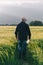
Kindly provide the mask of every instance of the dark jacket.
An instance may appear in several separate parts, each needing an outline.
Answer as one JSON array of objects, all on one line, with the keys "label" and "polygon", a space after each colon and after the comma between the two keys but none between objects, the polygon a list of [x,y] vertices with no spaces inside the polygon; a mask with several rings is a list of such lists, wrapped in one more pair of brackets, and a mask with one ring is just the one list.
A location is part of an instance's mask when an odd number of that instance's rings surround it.
[{"label": "dark jacket", "polygon": [[22,22],[18,24],[15,32],[16,37],[17,39],[17,33],[18,35],[18,39],[21,41],[26,41],[27,40],[27,36],[29,36],[29,40],[31,38],[31,34],[30,29],[28,25],[29,24],[24,23],[26,22]]}]

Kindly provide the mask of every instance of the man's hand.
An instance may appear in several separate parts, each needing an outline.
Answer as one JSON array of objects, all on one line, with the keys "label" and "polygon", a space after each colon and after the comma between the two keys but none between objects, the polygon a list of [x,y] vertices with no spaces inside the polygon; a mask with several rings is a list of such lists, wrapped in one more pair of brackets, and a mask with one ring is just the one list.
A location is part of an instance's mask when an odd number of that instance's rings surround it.
[{"label": "man's hand", "polygon": [[25,42],[28,44],[29,44],[30,40],[29,39]]}]

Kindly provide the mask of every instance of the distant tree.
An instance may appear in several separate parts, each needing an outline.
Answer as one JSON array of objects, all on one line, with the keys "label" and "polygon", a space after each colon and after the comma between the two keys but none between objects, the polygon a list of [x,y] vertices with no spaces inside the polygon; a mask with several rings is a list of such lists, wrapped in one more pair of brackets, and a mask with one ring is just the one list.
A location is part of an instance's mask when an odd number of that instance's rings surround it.
[{"label": "distant tree", "polygon": [[30,26],[43,26],[43,23],[40,21],[31,21],[30,24]]},{"label": "distant tree", "polygon": [[9,24],[5,24],[5,26],[9,26]]},{"label": "distant tree", "polygon": [[16,26],[18,24],[10,24],[10,26]]}]

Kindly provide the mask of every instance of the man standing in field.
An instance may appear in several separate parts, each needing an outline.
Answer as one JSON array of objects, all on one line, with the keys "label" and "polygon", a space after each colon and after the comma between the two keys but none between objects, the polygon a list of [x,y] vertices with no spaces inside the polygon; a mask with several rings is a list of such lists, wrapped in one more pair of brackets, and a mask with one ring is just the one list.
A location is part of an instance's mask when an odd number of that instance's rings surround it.
[{"label": "man standing in field", "polygon": [[30,29],[28,25],[27,23],[26,25],[26,20],[27,22],[26,18],[23,17],[21,23],[18,24],[16,29],[15,33],[18,43],[18,48],[19,54],[19,58],[23,58],[24,59],[26,52],[27,42],[28,44],[31,38],[31,34]]}]

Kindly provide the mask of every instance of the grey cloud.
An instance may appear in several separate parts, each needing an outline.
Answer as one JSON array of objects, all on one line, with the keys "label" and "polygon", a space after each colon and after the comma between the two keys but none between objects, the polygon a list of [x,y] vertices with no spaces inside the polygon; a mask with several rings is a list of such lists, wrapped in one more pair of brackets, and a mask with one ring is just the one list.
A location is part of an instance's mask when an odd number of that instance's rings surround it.
[{"label": "grey cloud", "polygon": [[36,4],[31,4],[23,3],[23,4],[19,6],[11,5],[7,5],[2,7],[2,11],[0,13],[0,23],[16,23],[20,22],[19,18],[22,18],[20,17],[25,16],[28,20],[29,22],[33,20],[38,20],[43,21],[43,4],[42,3]]}]

